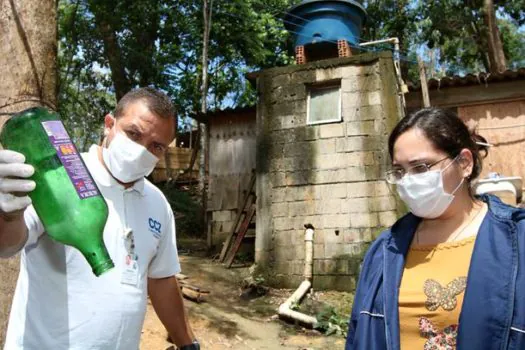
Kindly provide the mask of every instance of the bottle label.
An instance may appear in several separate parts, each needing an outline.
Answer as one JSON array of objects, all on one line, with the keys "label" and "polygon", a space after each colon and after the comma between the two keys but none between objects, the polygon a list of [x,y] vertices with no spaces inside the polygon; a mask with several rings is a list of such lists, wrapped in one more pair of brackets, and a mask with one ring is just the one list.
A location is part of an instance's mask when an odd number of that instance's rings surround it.
[{"label": "bottle label", "polygon": [[62,122],[60,121],[44,121],[42,124],[46,132],[51,143],[54,147],[58,156],[66,171],[80,198],[80,199],[84,199],[100,195],[95,183],[82,160],[80,155],[70,138]]}]

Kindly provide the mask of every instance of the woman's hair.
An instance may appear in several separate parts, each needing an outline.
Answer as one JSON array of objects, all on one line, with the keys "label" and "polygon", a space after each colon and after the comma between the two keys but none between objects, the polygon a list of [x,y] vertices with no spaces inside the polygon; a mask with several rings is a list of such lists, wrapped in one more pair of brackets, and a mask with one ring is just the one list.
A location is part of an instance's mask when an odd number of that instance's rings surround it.
[{"label": "woman's hair", "polygon": [[[390,135],[388,143],[390,157],[393,159],[394,144],[403,133],[414,128],[420,129],[431,142],[435,148],[447,153],[450,158],[454,158],[464,149],[469,149],[473,156],[473,167],[471,175],[467,179],[469,183],[480,175],[482,168],[482,158],[486,157],[488,152],[487,141],[474,130],[470,130],[460,118],[452,111],[445,109],[431,107],[419,110],[403,118],[396,126]],[[486,144],[481,146],[478,142]]]}]

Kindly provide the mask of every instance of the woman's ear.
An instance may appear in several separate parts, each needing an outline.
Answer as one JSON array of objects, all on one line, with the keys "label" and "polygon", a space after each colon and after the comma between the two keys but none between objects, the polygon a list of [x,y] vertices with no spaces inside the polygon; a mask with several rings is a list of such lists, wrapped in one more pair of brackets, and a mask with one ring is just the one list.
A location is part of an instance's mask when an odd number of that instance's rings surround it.
[{"label": "woman's ear", "polygon": [[474,164],[474,159],[471,151],[470,150],[465,148],[459,153],[458,158],[458,162],[461,168],[462,174],[464,178],[469,178],[471,175],[473,170]]}]

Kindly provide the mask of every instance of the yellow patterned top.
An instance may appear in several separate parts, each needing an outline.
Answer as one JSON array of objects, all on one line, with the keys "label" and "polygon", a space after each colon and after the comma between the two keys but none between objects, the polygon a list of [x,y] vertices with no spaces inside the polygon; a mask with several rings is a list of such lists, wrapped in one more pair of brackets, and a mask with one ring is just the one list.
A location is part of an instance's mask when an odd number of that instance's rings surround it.
[{"label": "yellow patterned top", "polygon": [[458,322],[466,286],[468,271],[475,240],[475,235],[460,241],[428,246],[413,245],[408,252],[400,288],[399,305],[401,350],[455,349]]}]

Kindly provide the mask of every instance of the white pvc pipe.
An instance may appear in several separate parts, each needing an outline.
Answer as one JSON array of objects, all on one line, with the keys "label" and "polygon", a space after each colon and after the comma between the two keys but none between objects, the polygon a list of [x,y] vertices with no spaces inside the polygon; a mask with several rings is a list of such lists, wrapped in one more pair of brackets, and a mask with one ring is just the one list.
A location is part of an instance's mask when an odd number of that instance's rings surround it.
[{"label": "white pvc pipe", "polygon": [[281,317],[294,319],[310,326],[315,327],[318,322],[316,318],[291,309],[292,305],[299,303],[306,293],[310,290],[312,285],[311,281],[313,274],[313,236],[314,232],[313,228],[307,228],[305,234],[305,264],[304,271],[305,279],[296,290],[284,303],[280,305],[278,313]]},{"label": "white pvc pipe", "polygon": [[400,90],[400,96],[403,110],[405,107],[406,103],[404,95],[406,93],[408,93],[408,88],[402,78],[400,64],[400,56],[399,58],[400,53],[399,40],[396,36],[391,38],[384,39],[373,41],[367,42],[359,44],[359,46],[369,46],[384,43],[392,43],[394,46],[394,50],[395,54],[394,59],[394,64]]}]

